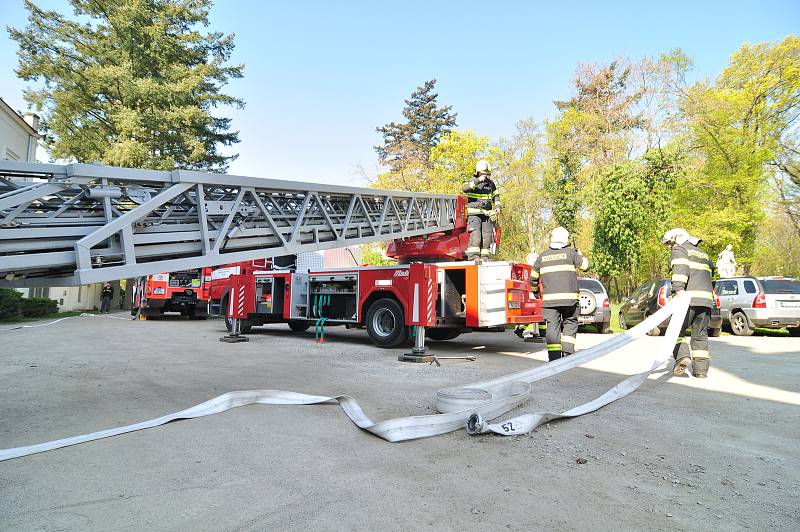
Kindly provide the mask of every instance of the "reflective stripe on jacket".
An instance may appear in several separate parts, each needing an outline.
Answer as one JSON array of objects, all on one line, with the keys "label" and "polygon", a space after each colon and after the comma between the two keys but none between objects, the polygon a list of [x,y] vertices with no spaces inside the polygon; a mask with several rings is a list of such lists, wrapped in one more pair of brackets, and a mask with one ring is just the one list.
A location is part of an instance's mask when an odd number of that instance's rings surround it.
[{"label": "reflective stripe on jacket", "polygon": [[576,304],[579,298],[577,275],[577,270],[586,271],[590,265],[589,260],[571,246],[560,249],[549,249],[540,254],[532,267],[531,276],[532,291],[537,292],[539,288],[539,281],[541,281],[542,301],[544,307],[551,307],[566,306]]},{"label": "reflective stripe on jacket", "polygon": [[478,181],[477,177],[474,177],[463,185],[462,189],[468,199],[467,206],[467,215],[482,215],[489,216],[495,208],[500,207],[500,200],[499,193],[495,184],[492,180],[488,178],[483,181]]},{"label": "reflective stripe on jacket", "polygon": [[673,246],[671,253],[672,291],[686,290],[692,297],[690,306],[713,307],[712,264],[707,254],[687,241],[680,245]]}]

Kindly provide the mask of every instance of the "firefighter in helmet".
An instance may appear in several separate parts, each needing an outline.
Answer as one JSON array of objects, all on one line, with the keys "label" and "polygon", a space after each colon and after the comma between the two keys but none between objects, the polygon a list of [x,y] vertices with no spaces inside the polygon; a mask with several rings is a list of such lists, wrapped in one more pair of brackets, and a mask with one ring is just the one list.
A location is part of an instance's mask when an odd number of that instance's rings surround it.
[{"label": "firefighter in helmet", "polygon": [[[681,333],[674,350],[675,365],[672,372],[676,375],[682,375],[691,362],[693,377],[706,378],[711,361],[708,349],[708,330],[713,302],[712,263],[707,254],[697,247],[701,240],[688,234],[685,230],[677,228],[666,232],[662,239],[662,243],[671,249],[670,267],[672,271],[671,282],[673,292],[678,293],[685,290],[691,295],[690,306]],[[683,336],[686,327],[691,327],[691,337],[689,341]]]},{"label": "firefighter in helmet", "polygon": [[564,227],[557,227],[551,233],[549,248],[541,253],[532,267],[531,278],[532,291],[537,294],[541,281],[542,315],[546,322],[546,345],[549,360],[552,361],[574,353],[580,313],[577,270],[586,271],[589,267],[589,260],[578,250],[568,245],[569,233]]},{"label": "firefighter in helmet", "polygon": [[500,208],[500,200],[499,193],[495,184],[490,178],[491,168],[487,161],[481,160],[476,164],[474,176],[463,185],[463,191],[468,199],[466,206],[467,208],[469,239],[466,251],[467,259],[472,260],[479,258],[485,259],[489,256],[494,239],[494,227]]}]

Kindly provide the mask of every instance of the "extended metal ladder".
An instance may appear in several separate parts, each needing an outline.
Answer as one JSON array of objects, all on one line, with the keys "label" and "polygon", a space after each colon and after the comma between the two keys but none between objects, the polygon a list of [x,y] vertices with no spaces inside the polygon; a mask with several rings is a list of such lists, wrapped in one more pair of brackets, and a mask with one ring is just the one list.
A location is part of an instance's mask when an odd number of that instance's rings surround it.
[{"label": "extended metal ladder", "polygon": [[305,183],[182,170],[156,171],[83,164],[64,165],[0,161],[0,286],[68,286],[179,270],[414,236],[453,229],[456,215],[456,196]]}]

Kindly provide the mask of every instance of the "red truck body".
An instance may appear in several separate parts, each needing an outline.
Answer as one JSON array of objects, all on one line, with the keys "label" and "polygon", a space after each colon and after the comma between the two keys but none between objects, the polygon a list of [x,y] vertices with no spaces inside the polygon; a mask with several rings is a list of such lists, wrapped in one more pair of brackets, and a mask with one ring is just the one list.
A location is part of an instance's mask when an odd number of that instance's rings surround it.
[{"label": "red truck body", "polygon": [[530,265],[505,262],[479,263],[461,261],[440,263],[417,263],[393,266],[369,266],[296,272],[291,270],[272,270],[264,263],[237,263],[212,272],[210,308],[212,315],[226,315],[230,329],[233,317],[241,319],[242,333],[257,325],[286,322],[293,330],[302,331],[312,326],[344,325],[351,327],[364,327],[375,344],[381,347],[395,347],[406,341],[413,326],[425,326],[427,335],[434,340],[446,340],[474,330],[504,331],[507,324],[524,324],[542,321],[540,302],[530,296]]},{"label": "red truck body", "polygon": [[198,268],[176,272],[155,274],[137,278],[133,287],[131,311],[132,315],[140,314],[148,318],[157,318],[168,312],[178,312],[192,319],[206,319],[208,315],[208,303],[210,291],[212,268]]}]

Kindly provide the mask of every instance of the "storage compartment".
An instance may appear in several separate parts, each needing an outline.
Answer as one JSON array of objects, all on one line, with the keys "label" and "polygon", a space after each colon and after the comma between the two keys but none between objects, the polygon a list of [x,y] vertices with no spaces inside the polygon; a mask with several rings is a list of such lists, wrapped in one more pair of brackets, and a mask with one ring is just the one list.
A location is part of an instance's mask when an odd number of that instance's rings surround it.
[{"label": "storage compartment", "polygon": [[256,277],[256,287],[255,291],[256,299],[255,305],[257,314],[275,314],[282,315],[285,295],[285,280],[281,277]]},{"label": "storage compartment", "polygon": [[464,269],[439,269],[439,292],[437,300],[437,306],[440,318],[465,318],[465,308],[464,299],[466,280],[466,273]]},{"label": "storage compartment", "polygon": [[331,321],[358,323],[358,273],[351,274],[317,274],[309,275],[308,290],[309,319],[326,318]]}]

